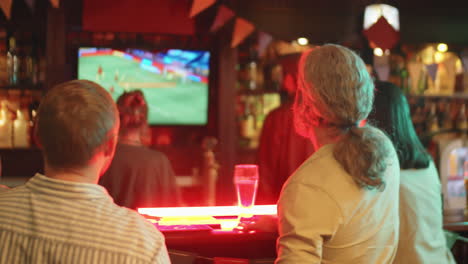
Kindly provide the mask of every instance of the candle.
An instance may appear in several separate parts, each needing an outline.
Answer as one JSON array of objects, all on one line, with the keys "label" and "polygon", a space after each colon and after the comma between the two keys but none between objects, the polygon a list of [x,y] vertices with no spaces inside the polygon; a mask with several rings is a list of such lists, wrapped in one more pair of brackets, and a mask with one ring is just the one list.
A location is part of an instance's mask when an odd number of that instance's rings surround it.
[{"label": "candle", "polygon": [[12,146],[12,133],[11,120],[8,118],[4,103],[0,109],[0,148],[11,148]]},{"label": "candle", "polygon": [[17,119],[13,122],[14,132],[14,141],[13,143],[14,147],[25,148],[30,146],[29,141],[29,123],[22,111],[18,110],[17,111]]}]

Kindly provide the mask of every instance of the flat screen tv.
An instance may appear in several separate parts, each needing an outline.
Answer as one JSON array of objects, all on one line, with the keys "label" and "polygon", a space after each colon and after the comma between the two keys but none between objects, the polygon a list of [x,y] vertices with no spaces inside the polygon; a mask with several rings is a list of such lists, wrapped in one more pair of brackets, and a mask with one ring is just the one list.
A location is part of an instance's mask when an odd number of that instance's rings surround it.
[{"label": "flat screen tv", "polygon": [[108,90],[115,101],[123,92],[138,89],[143,92],[148,103],[149,109],[148,120],[150,125],[206,125],[208,116],[208,106],[210,53],[206,51],[201,51],[174,49],[170,49],[155,51],[149,51],[137,49],[121,49],[86,47],[81,47],[78,53],[78,79],[87,79],[98,83]]}]

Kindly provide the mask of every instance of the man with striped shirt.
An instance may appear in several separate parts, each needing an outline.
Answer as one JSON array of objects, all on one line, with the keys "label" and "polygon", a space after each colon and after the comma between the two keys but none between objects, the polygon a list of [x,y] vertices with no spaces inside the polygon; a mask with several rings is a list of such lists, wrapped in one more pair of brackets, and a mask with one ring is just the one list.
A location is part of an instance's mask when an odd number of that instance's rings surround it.
[{"label": "man with striped shirt", "polygon": [[65,83],[51,89],[42,101],[38,113],[36,136],[42,150],[45,162],[45,175],[37,174],[24,185],[4,192],[0,192],[0,263],[113,263],[170,263],[162,234],[150,223],[134,211],[115,205],[105,189],[97,184],[99,177],[105,172],[113,157],[117,140],[119,121],[116,107],[108,93],[96,83],[79,80]]}]

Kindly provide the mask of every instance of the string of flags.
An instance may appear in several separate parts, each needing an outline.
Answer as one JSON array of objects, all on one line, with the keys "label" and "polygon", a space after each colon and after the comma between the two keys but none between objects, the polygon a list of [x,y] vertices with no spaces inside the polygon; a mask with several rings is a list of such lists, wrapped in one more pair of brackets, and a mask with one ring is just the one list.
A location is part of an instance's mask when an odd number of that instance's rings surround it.
[{"label": "string of flags", "polygon": [[[231,45],[232,47],[236,47],[246,39],[251,34],[255,31],[255,27],[252,23],[241,17],[237,17],[234,11],[228,7],[221,4],[218,8],[216,16],[210,30],[211,32],[215,32],[222,28],[226,23],[235,18],[235,23]],[[193,0],[189,16],[191,19],[215,4],[218,0]],[[0,0],[0,8],[9,21],[11,18],[11,11],[13,0]],[[24,1],[31,10],[34,10],[36,0],[14,0],[17,1]],[[49,0],[52,7],[59,8],[60,4],[60,0]]]},{"label": "string of flags", "polygon": [[[211,32],[215,32],[222,28],[224,25],[232,19],[235,19],[234,26],[233,34],[231,42],[231,47],[236,47],[246,39],[250,35],[255,31],[255,27],[252,23],[245,19],[240,17],[237,17],[234,11],[225,5],[221,4],[218,8],[214,21],[210,29]],[[214,5],[217,0],[193,0],[192,7],[190,13],[190,17],[192,18],[208,8]],[[261,32],[260,35],[264,35],[267,33]],[[272,39],[267,37],[266,39]]]},{"label": "string of flags", "polygon": [[[383,49],[391,49],[396,45],[400,38],[399,29],[399,25],[398,10],[394,7],[383,4],[375,4],[367,7],[365,11],[364,34],[368,39],[372,46],[379,47]],[[215,32],[222,28],[230,20],[235,19],[233,34],[231,42],[231,47],[236,47],[246,39],[251,34],[255,31],[255,26],[250,22],[244,18],[238,17],[232,9],[220,3],[214,21],[210,29],[211,32]],[[193,0],[189,16],[193,18],[202,12],[215,4],[219,0]],[[11,19],[11,11],[13,0],[0,0],[0,8],[8,20]],[[24,1],[31,10],[34,10],[36,0],[18,0]],[[60,0],[49,0],[52,7],[57,8],[60,6]],[[260,32],[260,35],[265,35],[266,33]]]},{"label": "string of flags", "polygon": [[[0,0],[0,7],[6,18],[9,20],[11,19],[11,9],[13,1],[14,0]],[[36,0],[24,0],[28,7],[32,10],[34,10]],[[49,0],[53,8],[59,8],[60,4],[60,0]],[[214,1],[216,0],[212,0]]]}]

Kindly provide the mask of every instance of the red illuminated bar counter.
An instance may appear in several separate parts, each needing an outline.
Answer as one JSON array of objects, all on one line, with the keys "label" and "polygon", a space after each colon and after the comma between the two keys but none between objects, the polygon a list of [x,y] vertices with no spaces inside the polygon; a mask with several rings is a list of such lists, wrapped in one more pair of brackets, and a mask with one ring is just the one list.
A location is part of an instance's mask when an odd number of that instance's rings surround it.
[{"label": "red illuminated bar counter", "polygon": [[[218,257],[247,259],[260,261],[251,263],[272,263],[276,257],[276,242],[278,235],[276,228],[271,228],[267,231],[254,230],[250,231],[240,231],[236,229],[238,222],[237,217],[241,211],[238,206],[213,206],[211,207],[184,207],[162,208],[139,208],[138,212],[144,216],[156,226],[165,235],[167,248],[172,252],[178,252],[189,253],[200,258],[211,258]],[[253,214],[258,217],[267,216],[275,219],[277,214],[276,205],[259,205],[253,207]],[[444,229],[467,237],[468,231],[468,222],[444,222]],[[452,248],[455,258],[463,261],[468,255],[467,242],[459,239]],[[206,263],[204,262],[186,262],[190,263]]]},{"label": "red illuminated bar counter", "polygon": [[[224,257],[225,258],[237,258],[253,260],[262,260],[257,263],[272,263],[276,256],[276,240],[278,236],[276,229],[269,231],[261,231],[257,230],[243,231],[236,229],[238,223],[239,207],[235,206],[213,206],[211,207],[184,207],[162,208],[139,208],[138,212],[144,216],[156,226],[165,236],[167,248],[171,252],[176,251],[180,251],[194,254],[202,258]],[[253,213],[256,217],[267,216],[276,217],[276,205],[261,205],[253,207]]]}]

